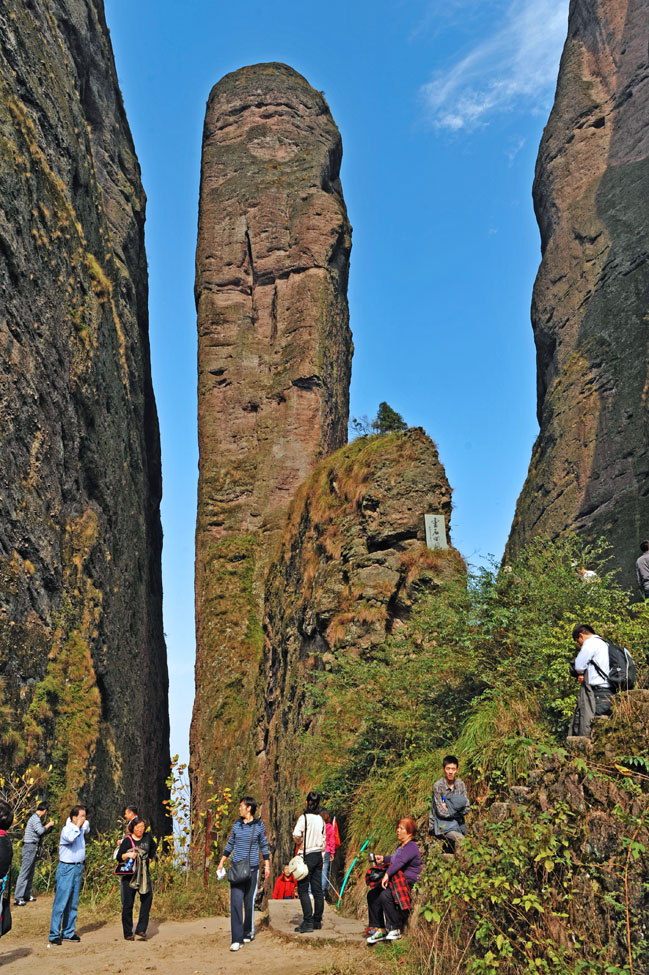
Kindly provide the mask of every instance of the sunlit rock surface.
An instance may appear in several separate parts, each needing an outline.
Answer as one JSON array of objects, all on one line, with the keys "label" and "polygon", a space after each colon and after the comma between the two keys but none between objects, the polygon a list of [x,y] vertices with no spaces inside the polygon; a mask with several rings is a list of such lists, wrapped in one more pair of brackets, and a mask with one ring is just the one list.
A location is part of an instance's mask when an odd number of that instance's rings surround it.
[{"label": "sunlit rock surface", "polygon": [[537,352],[538,417],[541,428],[509,538],[508,555],[519,549],[536,532],[555,534],[572,528],[589,537],[606,536],[623,581],[632,584],[639,541],[649,535],[649,434],[647,392],[649,386],[647,313],[649,288],[647,199],[649,192],[649,2],[645,0],[576,0],[571,4],[568,35],[562,58],[555,103],[541,142],[534,186],[534,202],[541,233],[543,257],[534,290],[532,316]]},{"label": "sunlit rock surface", "polygon": [[346,442],[352,345],[346,296],[351,234],[339,178],[342,142],[323,96],[289,66],[270,63],[243,68],[221,79],[209,96],[204,129],[195,289],[198,320],[198,408],[200,467],[196,548],[196,605],[197,627],[196,696],[191,733],[191,765],[195,813],[204,812],[210,774],[218,784],[248,783],[254,767],[252,690],[262,651],[262,611],[264,578],[289,501],[319,460]]},{"label": "sunlit rock surface", "polygon": [[[431,550],[426,547],[424,514],[443,514],[447,537],[450,531],[451,491],[434,443],[420,428],[404,432],[358,439],[323,461],[296,494],[283,532],[279,554],[269,571],[266,588],[263,662],[257,687],[256,712],[259,720],[257,746],[264,796],[278,864],[285,863],[291,851],[291,832],[302,795],[331,768],[312,768],[303,757],[304,735],[317,736],[321,714],[337,706],[326,690],[317,710],[309,706],[306,690],[316,674],[336,667],[336,661],[349,655],[370,659],[393,632],[403,625],[418,598],[466,570],[456,550]],[[352,746],[358,729],[346,714],[340,714],[340,736]]]}]

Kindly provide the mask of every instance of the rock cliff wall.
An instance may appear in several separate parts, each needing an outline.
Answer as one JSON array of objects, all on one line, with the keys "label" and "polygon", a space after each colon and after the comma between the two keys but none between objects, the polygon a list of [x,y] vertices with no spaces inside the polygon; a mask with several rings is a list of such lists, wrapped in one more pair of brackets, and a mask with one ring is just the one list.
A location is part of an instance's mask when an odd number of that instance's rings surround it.
[{"label": "rock cliff wall", "polygon": [[0,576],[0,669],[3,697],[12,717],[1,733],[2,768],[29,762],[53,763],[48,792],[63,804],[79,797],[91,803],[93,826],[110,825],[125,798],[140,802],[160,829],[169,761],[166,658],[162,622],[159,434],[149,364],[146,260],[143,235],[145,204],[138,164],[120,96],[102,0],[0,0]]},{"label": "rock cliff wall", "polygon": [[541,142],[534,185],[534,203],[541,233],[542,261],[534,289],[532,315],[537,352],[538,415],[540,428],[527,479],[518,503],[507,552],[517,551],[532,535],[541,532],[555,535],[567,529],[609,539],[624,582],[631,585],[639,541],[649,534],[649,429],[646,397],[649,384],[647,318],[649,283],[649,228],[646,199],[649,188],[649,2],[645,0],[571,0],[567,40],[561,62],[555,103]]},{"label": "rock cliff wall", "polygon": [[352,348],[346,295],[351,235],[340,183],[341,139],[324,98],[291,68],[281,64],[262,64],[242,69],[221,79],[209,96],[204,129],[195,289],[198,320],[198,410],[200,465],[196,549],[196,607],[197,629],[196,696],[191,733],[191,768],[195,812],[205,809],[205,778],[214,773],[219,784],[245,783],[254,767],[254,716],[249,702],[262,651],[262,612],[264,577],[288,503],[317,461],[345,443]]},{"label": "rock cliff wall", "polygon": [[[352,655],[369,658],[406,619],[417,596],[436,587],[442,579],[465,569],[455,549],[430,551],[425,544],[424,513],[444,514],[448,536],[450,528],[451,492],[435,446],[421,429],[358,439],[321,462],[296,495],[289,512],[277,559],[269,569],[266,587],[264,656],[256,696],[259,723],[257,748],[264,801],[264,817],[269,825],[277,864],[285,863],[290,855],[292,829],[307,790],[330,770],[312,768],[302,746],[304,737],[317,735],[321,713],[335,706],[324,685],[324,697],[315,709],[308,697],[314,676],[336,667],[337,660]],[[340,714],[340,736],[352,744],[359,729]]]}]

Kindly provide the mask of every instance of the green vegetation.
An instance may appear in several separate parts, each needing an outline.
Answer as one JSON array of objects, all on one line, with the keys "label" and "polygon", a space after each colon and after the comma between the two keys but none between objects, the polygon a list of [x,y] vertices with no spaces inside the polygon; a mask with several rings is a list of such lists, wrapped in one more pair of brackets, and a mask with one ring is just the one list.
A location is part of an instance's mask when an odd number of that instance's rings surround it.
[{"label": "green vegetation", "polygon": [[[570,635],[575,622],[587,622],[605,638],[632,649],[643,686],[647,669],[649,604],[633,603],[608,570],[605,546],[587,545],[572,535],[552,542],[539,538],[508,567],[482,571],[467,580],[459,573],[419,601],[410,618],[371,659],[336,655],[330,671],[313,678],[309,693],[318,731],[302,740],[304,763],[333,808],[348,814],[346,829],[350,857],[370,834],[374,849],[393,849],[395,821],[408,812],[425,824],[432,782],[439,776],[444,752],[457,752],[475,804],[470,837],[463,861],[446,861],[435,843],[427,853],[428,868],[419,886],[425,920],[411,940],[413,971],[448,973],[531,973],[632,972],[647,964],[649,948],[639,922],[649,889],[646,882],[649,845],[649,750],[645,720],[621,699],[607,739],[607,753],[571,759],[564,741],[577,694],[567,666],[576,653]],[[539,768],[549,770],[547,812],[506,809],[505,822],[490,822],[485,810]],[[585,812],[601,806],[602,834],[614,838],[602,854],[583,824]],[[361,869],[349,896],[358,906],[365,900]],[[590,799],[570,804],[570,781]],[[594,570],[598,577],[586,582],[577,573],[582,567]],[[624,886],[625,870],[635,878]]]},{"label": "green vegetation", "polygon": [[[323,712],[317,737],[305,744],[312,772],[325,792],[347,805],[369,774],[375,779],[388,771],[390,779],[414,762],[424,773],[438,770],[440,753],[452,747],[461,752],[463,770],[479,788],[489,787],[491,794],[523,778],[542,749],[563,742],[575,703],[575,684],[567,669],[575,653],[570,631],[575,622],[588,622],[605,638],[631,648],[641,671],[646,667],[645,646],[649,626],[649,604],[629,605],[629,596],[606,570],[606,553],[603,545],[587,546],[574,536],[551,542],[538,538],[515,562],[499,571],[483,570],[468,580],[458,571],[439,588],[421,598],[410,618],[371,659],[338,656],[331,672],[318,675],[309,691],[313,709]],[[598,579],[584,583],[575,570],[583,565],[596,570]],[[329,754],[336,769],[317,776]],[[387,813],[391,833],[394,810]]]},{"label": "green vegetation", "polygon": [[400,432],[407,430],[408,426],[401,414],[396,411],[383,400],[379,405],[376,417],[371,420],[365,415],[358,418],[354,417],[351,421],[351,426],[356,435],[365,436],[373,434],[382,434]]}]

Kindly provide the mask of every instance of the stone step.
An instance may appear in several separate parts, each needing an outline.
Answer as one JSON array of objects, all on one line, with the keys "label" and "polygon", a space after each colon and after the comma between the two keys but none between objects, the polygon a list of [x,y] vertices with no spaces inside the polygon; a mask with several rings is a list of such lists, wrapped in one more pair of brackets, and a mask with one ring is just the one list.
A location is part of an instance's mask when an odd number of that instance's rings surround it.
[{"label": "stone step", "polygon": [[344,917],[336,911],[332,905],[326,903],[323,920],[322,929],[308,934],[299,934],[295,932],[294,928],[301,923],[303,917],[299,900],[272,900],[268,901],[269,921],[269,928],[275,933],[299,941],[315,941],[362,942],[366,940],[363,932],[367,923],[357,919]]}]

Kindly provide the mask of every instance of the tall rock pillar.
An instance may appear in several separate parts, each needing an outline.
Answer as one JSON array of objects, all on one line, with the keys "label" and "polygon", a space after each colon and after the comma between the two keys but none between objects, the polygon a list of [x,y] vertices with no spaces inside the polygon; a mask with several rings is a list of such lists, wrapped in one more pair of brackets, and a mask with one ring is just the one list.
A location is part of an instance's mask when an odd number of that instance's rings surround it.
[{"label": "tall rock pillar", "polygon": [[649,273],[649,1],[641,0],[572,0],[567,39],[561,62],[555,103],[541,142],[534,185],[534,202],[542,240],[542,261],[534,289],[532,315],[537,352],[538,419],[541,427],[508,542],[508,554],[518,550],[535,533],[557,534],[569,528],[590,537],[606,536],[624,582],[631,584],[639,539],[649,536],[649,359],[648,355]]},{"label": "tall rock pillar", "polygon": [[261,659],[264,576],[278,539],[278,530],[294,492],[320,459],[346,442],[352,346],[346,297],[351,235],[339,177],[342,149],[340,136],[323,96],[287,65],[272,63],[243,68],[223,78],[210,93],[204,128],[195,288],[198,320],[198,415],[200,462],[196,548],[196,608],[197,630],[196,695],[191,734],[191,767],[195,814],[204,810],[210,775],[216,785],[242,785],[255,778],[256,724],[252,694]]}]

